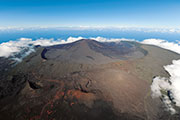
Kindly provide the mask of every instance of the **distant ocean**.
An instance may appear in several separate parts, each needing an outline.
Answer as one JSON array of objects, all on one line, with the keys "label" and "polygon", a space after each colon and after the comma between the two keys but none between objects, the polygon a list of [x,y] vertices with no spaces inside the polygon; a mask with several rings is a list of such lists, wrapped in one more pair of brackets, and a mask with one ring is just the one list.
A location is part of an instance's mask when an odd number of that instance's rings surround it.
[{"label": "distant ocean", "polygon": [[70,37],[79,37],[79,36],[87,38],[92,37],[96,37],[115,38],[121,38],[134,39],[139,41],[143,41],[145,39],[155,38],[156,39],[162,39],[166,40],[170,42],[180,41],[180,33],[155,32],[151,32],[135,31],[126,30],[128,31],[107,30],[63,30],[41,29],[39,30],[16,30],[0,31],[0,43],[5,42],[7,42],[11,40],[16,40],[20,38],[31,38],[34,40],[41,38],[45,38],[50,39],[48,38],[60,39],[58,38],[65,40]]}]

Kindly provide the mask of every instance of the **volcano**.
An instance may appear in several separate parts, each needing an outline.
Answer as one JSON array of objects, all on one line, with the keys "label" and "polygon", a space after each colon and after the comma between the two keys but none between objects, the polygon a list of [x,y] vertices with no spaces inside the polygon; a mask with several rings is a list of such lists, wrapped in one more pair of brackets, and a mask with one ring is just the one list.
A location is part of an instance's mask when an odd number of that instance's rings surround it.
[{"label": "volcano", "polygon": [[50,60],[63,61],[75,62],[87,64],[100,64],[118,61],[121,60],[139,58],[144,56],[144,53],[136,46],[132,44],[128,44],[127,42],[116,44],[118,43],[101,43],[94,40],[83,39],[73,43],[62,45],[58,45],[46,48],[42,53],[42,58]]},{"label": "volcano", "polygon": [[150,87],[153,77],[157,75],[164,76],[169,76],[163,68],[164,65],[170,64],[172,60],[180,58],[180,55],[170,51],[157,47],[149,45],[146,45],[131,41],[109,42],[99,42],[95,40],[87,39],[83,39],[72,43],[44,47],[38,46],[35,52],[24,58],[22,62],[15,65],[13,60],[6,58],[1,58],[0,67],[0,119],[3,120],[60,120],[127,120],[148,120],[180,119],[178,114],[172,115],[164,109],[164,105],[161,99],[153,99],[151,96],[151,89]]}]

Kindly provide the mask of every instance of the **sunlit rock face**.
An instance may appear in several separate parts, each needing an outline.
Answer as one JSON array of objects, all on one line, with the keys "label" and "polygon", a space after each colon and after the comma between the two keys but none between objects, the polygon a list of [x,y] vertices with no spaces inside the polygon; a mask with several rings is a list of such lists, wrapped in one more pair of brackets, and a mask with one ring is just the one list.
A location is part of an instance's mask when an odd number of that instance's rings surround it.
[{"label": "sunlit rock face", "polygon": [[[124,42],[98,42],[94,40],[87,39],[83,39],[72,43],[58,45],[47,47],[37,47],[35,52],[26,57],[22,62],[16,65],[11,65],[10,62],[2,62],[0,66],[1,73],[4,77],[0,77],[1,82],[0,87],[0,93],[1,97],[0,104],[0,119],[21,120],[27,119],[34,120],[54,119],[61,120],[97,120],[106,119],[111,120],[128,119],[126,120],[161,119],[179,119],[178,114],[172,115],[164,109],[165,107],[161,99],[153,99],[151,96],[151,85],[153,77],[157,75],[165,76],[169,76],[162,66],[169,64],[174,59],[179,59],[180,55],[154,46],[145,45],[134,42],[122,41]],[[8,66],[6,71],[2,68],[6,68]]]}]

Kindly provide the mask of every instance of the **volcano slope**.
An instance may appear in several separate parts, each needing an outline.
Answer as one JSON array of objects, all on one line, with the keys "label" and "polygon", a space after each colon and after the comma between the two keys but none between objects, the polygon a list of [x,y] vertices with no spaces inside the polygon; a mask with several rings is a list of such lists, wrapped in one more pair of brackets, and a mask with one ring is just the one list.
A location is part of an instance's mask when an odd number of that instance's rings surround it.
[{"label": "volcano slope", "polygon": [[[164,65],[170,64],[172,60],[180,58],[180,55],[170,51],[154,46],[140,44],[136,42],[132,42],[124,41],[116,43],[112,42],[108,42],[104,43],[93,40],[88,40],[84,39],[72,43],[47,47],[40,47],[36,48],[36,51],[27,57],[20,63],[13,67],[10,67],[8,60],[1,59],[2,61],[6,61],[8,63],[2,62],[0,68],[2,76],[0,78],[1,82],[0,87],[0,119],[4,120],[83,120],[143,120],[178,119],[179,114],[172,115],[167,111],[161,99],[153,99],[151,96],[151,91],[150,87],[153,77],[157,75],[168,77],[169,76],[163,68]],[[7,66],[9,66],[7,70],[2,69]]]}]

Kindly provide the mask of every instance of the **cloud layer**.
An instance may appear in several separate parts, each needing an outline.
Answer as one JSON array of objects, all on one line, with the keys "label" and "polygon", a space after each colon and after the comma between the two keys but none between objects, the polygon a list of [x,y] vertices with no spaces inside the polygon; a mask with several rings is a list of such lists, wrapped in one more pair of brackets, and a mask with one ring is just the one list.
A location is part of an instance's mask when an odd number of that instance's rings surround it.
[{"label": "cloud layer", "polygon": [[21,52],[25,51],[24,55],[25,53],[27,56],[29,52],[30,55],[30,53],[35,51],[34,48],[34,46],[38,45],[45,46],[50,46],[58,44],[63,44],[72,42],[78,40],[76,39],[80,39],[80,37],[78,38],[71,38],[71,37],[66,40],[68,41],[57,39],[59,40],[54,40],[53,38],[49,39],[46,39],[42,38],[35,40],[30,39],[32,38],[21,38],[15,41],[11,41],[0,44],[0,57],[6,57],[6,58],[11,56],[12,57]]},{"label": "cloud layer", "polygon": [[[83,39],[83,37],[79,37],[75,38],[74,37],[70,37],[66,40],[59,39],[55,40],[53,38],[49,39],[46,39],[42,38],[35,40],[30,39],[32,38],[21,38],[15,41],[11,41],[0,44],[0,57],[6,57],[6,58],[11,56],[12,57],[17,55],[15,54],[18,54],[24,51],[24,57],[30,54],[30,53],[35,51],[34,48],[34,46],[38,45],[45,46],[50,46],[58,44],[65,44],[77,41],[78,40]],[[132,39],[127,39],[123,38],[119,39],[107,39],[102,37],[98,37],[96,38],[92,38],[90,39],[94,39],[101,42],[114,42],[131,40]],[[16,59],[17,61],[17,58]]]},{"label": "cloud layer", "polygon": [[[180,60],[173,60],[171,65],[164,66],[164,69],[170,74],[170,78],[166,78],[158,76],[157,77],[153,79],[153,82],[151,86],[152,93],[152,97],[163,97],[163,100],[168,110],[172,112],[170,113],[176,113],[174,108],[173,107],[172,103],[173,103],[177,106],[180,107]],[[147,44],[155,45],[163,48],[166,49],[173,51],[180,54],[180,43],[177,41],[176,43],[170,42],[164,40],[158,39],[147,39],[143,41],[142,42],[142,43]]]},{"label": "cloud layer", "polygon": [[17,31],[32,30],[46,30],[50,29],[59,30],[96,30],[100,31],[101,30],[109,30],[126,31],[134,31],[150,33],[152,32],[165,33],[180,33],[180,28],[170,28],[160,27],[162,28],[150,27],[134,26],[135,27],[125,26],[72,26],[62,27],[46,26],[42,26],[26,27],[20,27],[16,26],[2,27],[0,25],[0,31],[9,31],[13,30]]},{"label": "cloud layer", "polygon": [[146,39],[140,43],[146,44],[155,45],[160,47],[166,49],[173,51],[180,54],[180,41],[178,44],[178,40],[176,43],[172,42],[169,42],[165,40],[159,39]]}]

